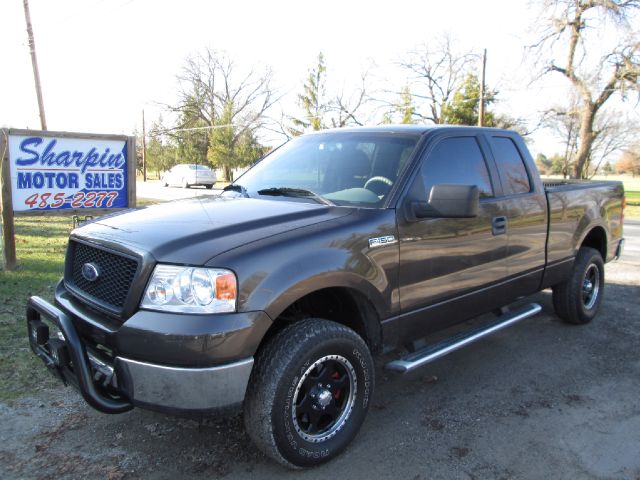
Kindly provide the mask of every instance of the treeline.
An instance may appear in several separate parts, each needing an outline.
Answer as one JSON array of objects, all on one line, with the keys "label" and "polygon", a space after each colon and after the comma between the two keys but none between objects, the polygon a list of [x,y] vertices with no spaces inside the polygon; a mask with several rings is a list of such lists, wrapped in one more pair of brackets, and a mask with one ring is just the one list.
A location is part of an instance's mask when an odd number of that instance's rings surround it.
[{"label": "treeline", "polygon": [[[160,173],[176,163],[207,164],[224,172],[225,178],[230,179],[233,169],[248,166],[268,151],[259,140],[266,130],[288,139],[309,131],[358,125],[392,123],[425,123],[467,125],[478,125],[481,90],[478,74],[480,58],[477,53],[458,51],[449,37],[444,36],[417,47],[391,66],[366,69],[350,90],[329,90],[326,58],[320,53],[297,94],[295,111],[277,112],[284,98],[274,86],[274,73],[268,68],[240,69],[225,52],[208,50],[187,59],[178,77],[180,87],[176,104],[167,107],[170,125],[158,118],[147,132],[147,169]],[[541,2],[547,20],[535,24],[540,37],[526,50],[531,64],[531,80],[535,81],[548,75],[559,75],[566,78],[570,93],[563,105],[556,105],[542,112],[534,128],[545,128],[564,144],[563,151],[548,158],[542,154],[537,160],[541,170],[575,178],[587,178],[600,170],[613,168],[609,161],[613,153],[627,149],[634,156],[632,144],[638,133],[638,125],[627,121],[624,115],[608,106],[611,98],[627,99],[640,93],[640,40],[630,25],[640,5],[640,0],[616,0],[585,2],[581,0],[545,0]],[[523,120],[496,111],[501,92],[484,85],[484,125],[515,129],[527,136],[529,125]],[[606,22],[617,29],[619,41],[606,50],[589,39]],[[407,79],[403,86],[387,85],[374,73],[398,67]]]}]

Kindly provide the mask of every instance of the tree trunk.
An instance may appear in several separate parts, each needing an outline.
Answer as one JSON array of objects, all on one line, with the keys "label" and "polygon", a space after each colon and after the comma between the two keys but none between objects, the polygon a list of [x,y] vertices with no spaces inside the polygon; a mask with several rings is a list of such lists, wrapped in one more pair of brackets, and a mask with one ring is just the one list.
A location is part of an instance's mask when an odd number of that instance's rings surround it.
[{"label": "tree trunk", "polygon": [[578,179],[582,179],[586,171],[586,167],[590,157],[592,145],[594,140],[594,136],[593,127],[595,115],[595,105],[589,101],[585,101],[580,114],[579,146],[574,167],[574,178]]},{"label": "tree trunk", "polygon": [[232,175],[231,168],[225,165],[223,166],[223,170],[224,180],[227,181],[232,181]]}]

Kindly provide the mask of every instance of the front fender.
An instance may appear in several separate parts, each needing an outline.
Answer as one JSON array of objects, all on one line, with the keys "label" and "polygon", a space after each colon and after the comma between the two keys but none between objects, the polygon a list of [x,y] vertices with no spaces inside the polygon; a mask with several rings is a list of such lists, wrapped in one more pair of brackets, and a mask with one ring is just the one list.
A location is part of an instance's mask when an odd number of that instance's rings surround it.
[{"label": "front fender", "polygon": [[249,311],[262,309],[274,320],[289,306],[306,295],[322,289],[340,287],[356,290],[371,302],[381,318],[386,318],[390,313],[390,306],[385,299],[391,297],[392,284],[381,266],[375,264],[368,256],[361,254],[353,256],[349,252],[325,249],[319,251],[307,252],[295,255],[287,261],[260,278],[249,278],[247,282],[252,284],[250,289],[240,288],[241,292],[247,292],[246,297],[240,299],[242,309]]},{"label": "front fender", "polygon": [[325,288],[340,287],[356,290],[371,302],[380,319],[387,318],[399,310],[398,283],[399,248],[397,242],[370,248],[369,238],[387,235],[397,235],[395,228],[395,210],[370,210],[362,209],[350,215],[276,235],[235,249],[212,259],[208,265],[233,269],[239,280],[238,310],[243,311],[264,311],[273,319],[277,318],[288,306],[308,294]]}]

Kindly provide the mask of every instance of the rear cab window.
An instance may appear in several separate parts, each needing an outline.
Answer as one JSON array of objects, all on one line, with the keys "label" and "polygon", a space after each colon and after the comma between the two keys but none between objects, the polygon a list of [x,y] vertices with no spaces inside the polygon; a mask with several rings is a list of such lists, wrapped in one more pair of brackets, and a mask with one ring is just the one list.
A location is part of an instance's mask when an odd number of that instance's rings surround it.
[{"label": "rear cab window", "polygon": [[531,191],[531,183],[522,156],[511,138],[500,136],[490,136],[491,146],[496,162],[505,195],[510,195],[528,193]]}]

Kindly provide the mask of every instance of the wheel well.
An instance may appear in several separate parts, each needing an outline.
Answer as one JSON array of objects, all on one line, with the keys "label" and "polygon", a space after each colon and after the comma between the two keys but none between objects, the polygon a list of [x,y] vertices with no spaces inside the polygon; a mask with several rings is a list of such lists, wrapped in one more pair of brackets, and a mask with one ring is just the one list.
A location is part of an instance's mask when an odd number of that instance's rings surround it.
[{"label": "wheel well", "polygon": [[607,252],[607,246],[606,233],[602,227],[595,227],[589,232],[582,242],[581,247],[589,247],[593,248],[597,250],[601,253],[603,260],[606,260]]},{"label": "wheel well", "polygon": [[337,287],[322,289],[308,294],[289,305],[274,322],[263,338],[261,345],[278,331],[288,324],[307,318],[316,317],[331,320],[351,328],[362,337],[372,353],[378,353],[381,349],[381,328],[379,318],[373,305],[366,297],[357,291],[348,288]]}]

